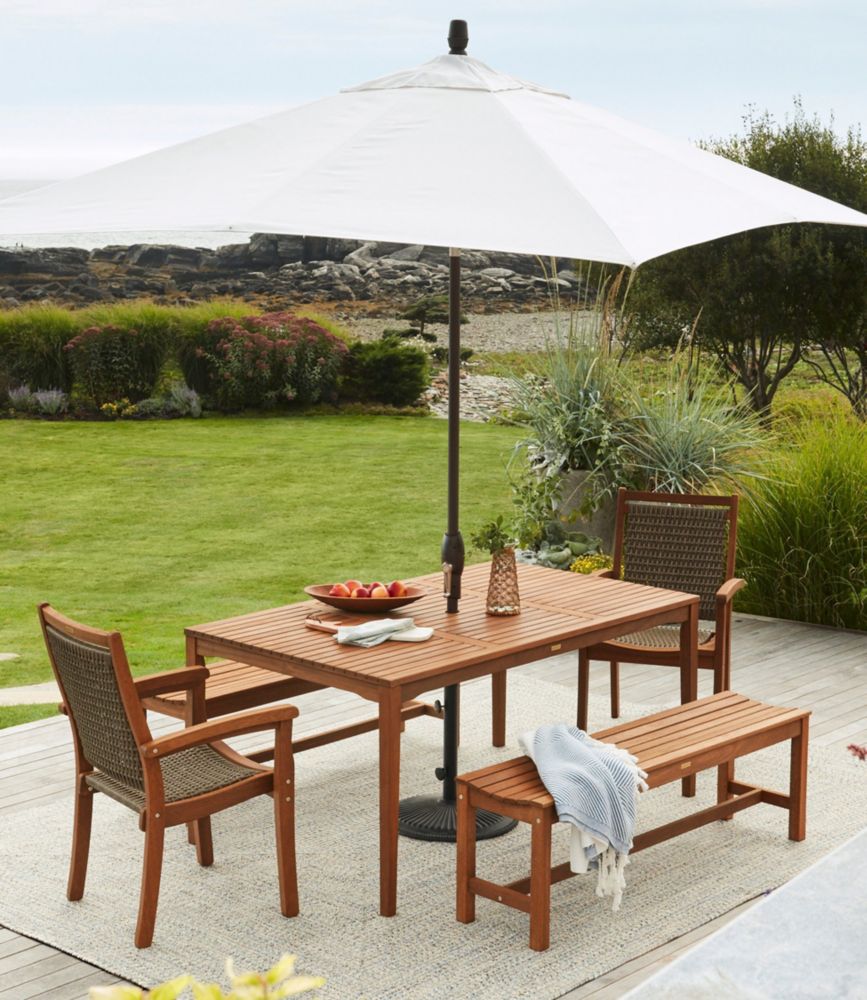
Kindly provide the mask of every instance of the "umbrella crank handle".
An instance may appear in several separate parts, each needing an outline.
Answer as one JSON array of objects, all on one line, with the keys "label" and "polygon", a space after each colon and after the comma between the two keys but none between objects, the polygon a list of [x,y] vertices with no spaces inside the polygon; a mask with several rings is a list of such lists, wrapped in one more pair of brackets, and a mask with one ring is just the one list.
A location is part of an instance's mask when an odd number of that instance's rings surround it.
[{"label": "umbrella crank handle", "polygon": [[442,562],[443,578],[443,597],[451,597],[453,565],[447,562]]}]

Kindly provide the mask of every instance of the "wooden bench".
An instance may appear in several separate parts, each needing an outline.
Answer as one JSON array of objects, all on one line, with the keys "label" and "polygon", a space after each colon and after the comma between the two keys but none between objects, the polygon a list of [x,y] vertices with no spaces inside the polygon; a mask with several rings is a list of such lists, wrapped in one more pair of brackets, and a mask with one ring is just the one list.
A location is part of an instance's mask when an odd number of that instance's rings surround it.
[{"label": "wooden bench", "polygon": [[[324,685],[281,674],[275,671],[235,661],[225,660],[208,664],[209,675],[206,680],[204,704],[198,704],[187,690],[142,697],[142,703],[146,709],[181,719],[189,725],[219,716],[261,706],[326,688]],[[378,729],[378,719],[373,718],[293,739],[293,749],[296,753]],[[425,715],[442,718],[441,711],[431,704],[410,700],[402,706],[402,724],[408,719]],[[274,747],[266,747],[245,755],[258,762],[273,759]]]},{"label": "wooden bench", "polygon": [[[716,820],[728,820],[739,810],[763,802],[789,810],[789,839],[803,841],[806,827],[806,788],[809,711],[769,706],[732,692],[725,692],[595,733],[595,738],[621,746],[637,757],[650,789],[711,768],[718,767],[717,804],[634,837],[632,854]],[[558,819],[554,803],[530,758],[522,756],[457,777],[457,920],[468,924],[475,919],[475,896],[482,896],[530,914],[530,948],[540,951],[549,947],[551,885],[573,876],[568,862],[551,868],[551,830]],[[476,837],[475,810],[484,809],[531,824],[531,876],[502,886],[476,876]],[[792,740],[789,795],[736,781],[733,773],[735,759],[785,740]]]}]

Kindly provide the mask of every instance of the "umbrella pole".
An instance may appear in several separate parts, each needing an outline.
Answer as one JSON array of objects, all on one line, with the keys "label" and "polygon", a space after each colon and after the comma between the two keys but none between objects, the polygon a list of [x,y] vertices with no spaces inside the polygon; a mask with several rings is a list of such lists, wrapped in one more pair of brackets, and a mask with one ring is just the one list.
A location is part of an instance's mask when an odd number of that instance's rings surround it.
[{"label": "umbrella pole", "polygon": [[448,496],[447,529],[443,539],[441,552],[444,577],[444,592],[448,613],[456,613],[461,595],[461,579],[464,566],[464,544],[459,528],[459,489],[460,417],[461,265],[460,248],[449,248],[449,326],[448,383]]},{"label": "umbrella pole", "polygon": [[[449,355],[448,378],[448,501],[447,530],[442,542],[442,558],[447,612],[456,614],[461,593],[461,577],[464,566],[464,544],[459,528],[460,365],[460,249],[449,248]],[[435,777],[443,783],[441,796],[434,795],[416,796],[402,800],[399,809],[399,833],[418,840],[454,842],[456,838],[456,778],[458,770],[460,687],[456,684],[445,687],[441,708],[443,717],[443,766],[435,770]],[[515,827],[518,821],[484,810],[476,810],[477,839],[486,839],[502,835]]]}]

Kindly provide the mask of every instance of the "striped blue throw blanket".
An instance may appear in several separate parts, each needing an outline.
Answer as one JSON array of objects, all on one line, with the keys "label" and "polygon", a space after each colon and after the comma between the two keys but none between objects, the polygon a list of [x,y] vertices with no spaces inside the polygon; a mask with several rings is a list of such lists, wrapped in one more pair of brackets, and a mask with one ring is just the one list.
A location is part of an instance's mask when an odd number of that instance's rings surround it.
[{"label": "striped blue throw blanket", "polygon": [[612,897],[614,911],[619,909],[625,884],[624,870],[632,844],[638,791],[647,789],[646,774],[639,768],[635,757],[615,745],[598,741],[574,726],[559,724],[525,732],[519,739],[524,750],[534,763],[546,788],[553,797],[559,819],[572,825],[570,864],[573,872],[586,873],[592,866],[597,868],[597,897]]}]

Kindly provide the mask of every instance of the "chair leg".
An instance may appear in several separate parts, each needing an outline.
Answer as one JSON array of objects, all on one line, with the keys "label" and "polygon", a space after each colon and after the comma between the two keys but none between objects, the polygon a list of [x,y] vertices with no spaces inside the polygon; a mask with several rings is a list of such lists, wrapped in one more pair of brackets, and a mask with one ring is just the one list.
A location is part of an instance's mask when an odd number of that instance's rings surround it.
[{"label": "chair leg", "polygon": [[72,850],[67,888],[67,898],[73,901],[82,899],[84,891],[89,853],[92,820],[93,792],[87,785],[83,775],[79,775],[77,781],[77,790],[75,804]]},{"label": "chair leg", "polygon": [[615,661],[610,661],[610,688],[611,716],[614,720],[620,717],[620,678],[619,663]]},{"label": "chair leg", "polygon": [[299,911],[295,842],[295,825],[294,810],[295,794],[294,759],[289,735],[283,739],[278,731],[275,741],[274,784],[273,797],[274,801],[276,848],[281,913],[286,917],[298,916]]},{"label": "chair leg", "polygon": [[463,923],[472,923],[475,919],[475,896],[469,887],[469,880],[476,875],[476,809],[470,805],[468,787],[459,783],[456,820],[457,829],[456,833],[457,851],[456,878],[456,919]]},{"label": "chair leg", "polygon": [[506,710],[507,688],[507,671],[492,674],[492,746],[497,747],[504,747],[506,743]]},{"label": "chair leg", "polygon": [[588,653],[586,649],[578,649],[578,688],[577,727],[586,732],[588,723],[589,681],[589,666],[590,662]]},{"label": "chair leg", "polygon": [[161,819],[156,818],[153,813],[149,813],[146,819],[144,856],[138,917],[135,935],[135,944],[137,948],[147,948],[152,944],[160,884],[163,856],[165,827]]},{"label": "chair leg", "polygon": [[549,947],[550,939],[551,865],[551,823],[549,818],[545,816],[533,817],[532,828],[531,853],[530,919],[530,948],[537,951],[544,951]]},{"label": "chair leg", "polygon": [[213,849],[211,823],[210,817],[205,817],[196,821],[192,824],[195,828],[195,841],[197,860],[199,864],[204,867],[210,867],[213,863]]}]

